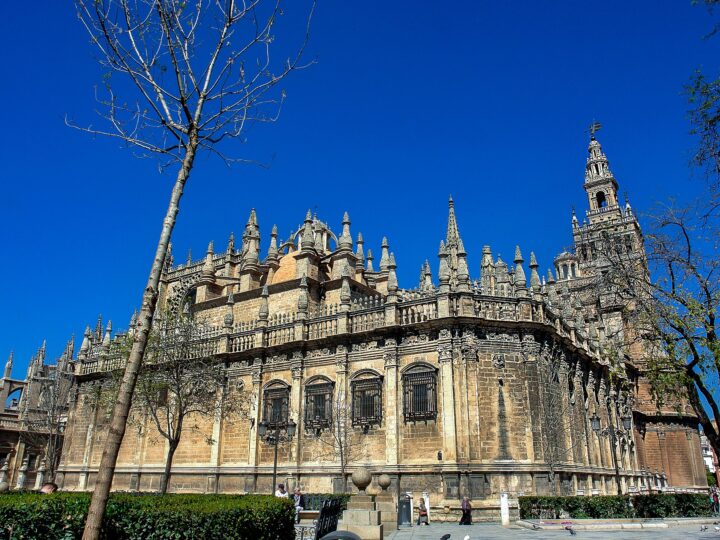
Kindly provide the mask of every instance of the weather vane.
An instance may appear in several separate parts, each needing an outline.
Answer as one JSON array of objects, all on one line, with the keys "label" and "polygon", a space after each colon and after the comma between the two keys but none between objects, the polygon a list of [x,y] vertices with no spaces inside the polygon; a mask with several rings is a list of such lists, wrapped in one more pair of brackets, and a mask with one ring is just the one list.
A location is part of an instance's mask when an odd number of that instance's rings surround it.
[{"label": "weather vane", "polygon": [[589,128],[589,132],[591,137],[591,140],[595,140],[595,133],[601,129],[602,125],[598,122],[594,120],[593,121]]}]

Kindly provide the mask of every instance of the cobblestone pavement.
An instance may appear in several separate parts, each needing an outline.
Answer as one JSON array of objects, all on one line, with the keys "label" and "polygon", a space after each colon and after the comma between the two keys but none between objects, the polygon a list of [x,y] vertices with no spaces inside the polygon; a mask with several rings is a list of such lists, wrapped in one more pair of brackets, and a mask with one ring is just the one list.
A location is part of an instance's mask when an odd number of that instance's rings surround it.
[{"label": "cobblestone pavement", "polygon": [[[440,540],[444,534],[450,534],[450,540],[463,540],[467,534],[473,540],[517,539],[538,540],[559,539],[572,537],[568,531],[535,531],[515,526],[504,528],[497,524],[480,524],[469,526],[435,524],[435,525],[415,527],[397,531],[389,538],[393,540]],[[578,531],[573,539],[581,540],[585,538],[598,540],[602,539],[617,540],[634,539],[639,540],[662,539],[720,539],[720,532],[715,532],[713,525],[709,526],[707,532],[700,532],[700,525],[671,527],[666,529],[657,529],[630,531]]]}]

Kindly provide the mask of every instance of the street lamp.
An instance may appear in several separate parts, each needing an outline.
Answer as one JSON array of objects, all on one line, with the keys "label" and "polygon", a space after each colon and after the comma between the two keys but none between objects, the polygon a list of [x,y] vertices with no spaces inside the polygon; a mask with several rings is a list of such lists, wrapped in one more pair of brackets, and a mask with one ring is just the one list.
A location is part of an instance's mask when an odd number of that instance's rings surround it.
[{"label": "street lamp", "polygon": [[[622,494],[622,488],[617,453],[617,443],[619,438],[624,432],[617,430],[612,426],[612,419],[610,415],[609,418],[610,426],[609,426],[601,430],[601,423],[596,411],[595,411],[590,419],[591,427],[592,431],[598,436],[609,437],[612,445],[612,458],[615,472],[618,494]],[[627,431],[631,426],[631,417],[627,414],[621,418],[623,426]]]},{"label": "street lamp", "polygon": [[277,471],[278,447],[279,442],[283,442],[291,440],[294,436],[296,431],[297,425],[292,419],[286,422],[274,422],[274,429],[272,429],[269,423],[264,420],[259,423],[258,428],[258,435],[268,443],[274,445],[273,477],[271,487],[271,494],[274,494]]}]

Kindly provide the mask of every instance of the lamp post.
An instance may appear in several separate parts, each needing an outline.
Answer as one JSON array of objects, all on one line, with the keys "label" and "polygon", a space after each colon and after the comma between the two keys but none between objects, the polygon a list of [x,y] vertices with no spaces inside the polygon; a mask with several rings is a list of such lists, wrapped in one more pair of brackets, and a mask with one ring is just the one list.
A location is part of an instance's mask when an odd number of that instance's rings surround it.
[{"label": "lamp post", "polygon": [[[622,494],[622,488],[617,453],[617,446],[618,438],[624,433],[619,429],[616,430],[612,424],[612,419],[611,415],[608,416],[610,424],[607,428],[601,429],[601,422],[596,410],[590,419],[592,431],[598,436],[609,437],[612,445],[612,456],[615,473],[618,494]],[[630,430],[632,422],[629,412],[622,417],[622,424],[625,431]]]},{"label": "lamp post", "polygon": [[271,428],[269,423],[264,420],[259,423],[258,428],[258,435],[268,443],[274,445],[273,477],[271,487],[271,494],[274,494],[277,471],[278,447],[279,442],[284,441],[288,441],[292,439],[295,433],[297,424],[291,419],[286,422],[274,422],[274,429]]}]

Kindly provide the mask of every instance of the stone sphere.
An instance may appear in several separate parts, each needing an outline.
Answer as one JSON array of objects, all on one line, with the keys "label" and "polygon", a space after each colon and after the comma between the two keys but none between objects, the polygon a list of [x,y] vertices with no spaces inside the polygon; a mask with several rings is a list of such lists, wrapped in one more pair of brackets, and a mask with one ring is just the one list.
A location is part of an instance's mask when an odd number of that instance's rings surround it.
[{"label": "stone sphere", "polygon": [[365,468],[360,468],[353,472],[352,477],[353,484],[357,487],[360,492],[364,492],[367,487],[372,482],[372,477],[369,471]]},{"label": "stone sphere", "polygon": [[378,480],[378,484],[382,489],[384,492],[391,484],[391,480],[388,474],[383,474],[379,476]]}]

